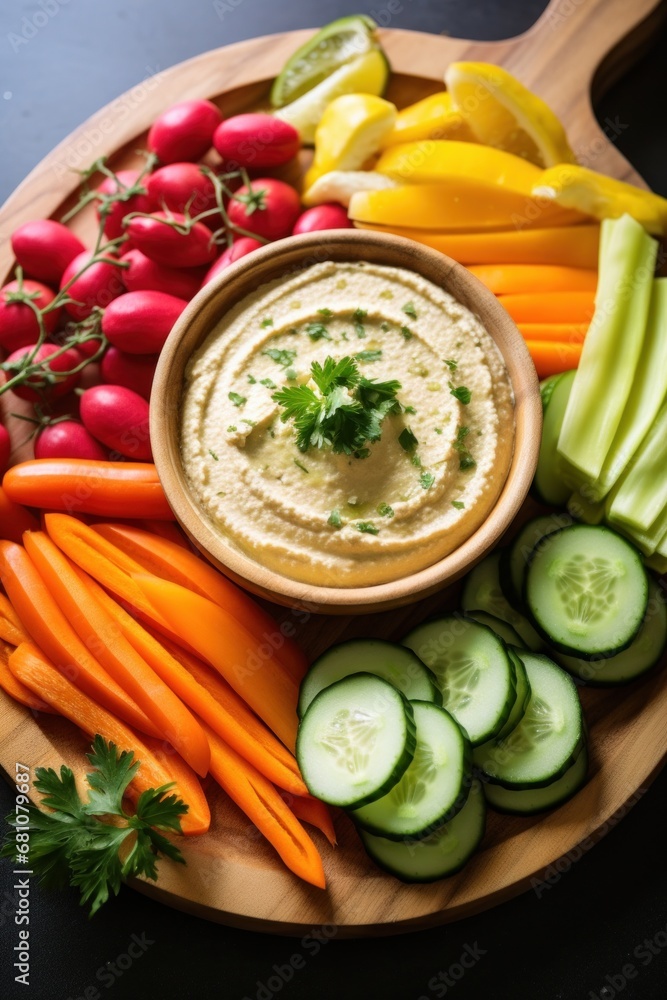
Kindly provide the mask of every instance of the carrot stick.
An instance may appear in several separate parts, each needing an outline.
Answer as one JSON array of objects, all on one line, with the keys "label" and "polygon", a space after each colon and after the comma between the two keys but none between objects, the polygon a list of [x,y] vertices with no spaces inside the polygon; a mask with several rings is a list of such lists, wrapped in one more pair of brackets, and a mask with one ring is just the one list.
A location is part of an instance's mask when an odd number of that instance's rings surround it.
[{"label": "carrot stick", "polygon": [[22,704],[33,711],[39,711],[51,714],[56,714],[52,708],[15,677],[9,667],[9,659],[16,647],[0,639],[0,688],[14,700]]},{"label": "carrot stick", "polygon": [[11,500],[31,506],[75,513],[88,513],[111,517],[135,517],[173,520],[174,516],[167,502],[154,465],[149,463],[99,461],[79,459],[34,459],[11,467],[4,476],[3,486]]},{"label": "carrot stick", "polygon": [[116,546],[147,572],[185,587],[209,599],[232,614],[243,625],[272,647],[277,658],[298,684],[303,677],[308,664],[305,655],[295,642],[285,634],[287,629],[281,626],[241,589],[196,555],[167,540],[123,524],[99,524],[94,526],[94,530]]},{"label": "carrot stick", "polygon": [[469,266],[469,270],[491,290],[497,295],[521,293],[556,292],[596,292],[598,278],[597,270],[554,265],[524,264],[481,264]]},{"label": "carrot stick", "polygon": [[25,530],[36,530],[39,526],[35,517],[23,506],[10,497],[9,493],[0,485],[0,539],[5,539],[20,544],[22,539],[22,535]]},{"label": "carrot stick", "polygon": [[29,637],[10,602],[4,594],[0,593],[0,638],[4,640],[15,647],[24,641],[28,641]]},{"label": "carrot stick", "polygon": [[146,519],[138,522],[137,526],[145,531],[163,538],[172,542],[187,551],[191,550],[187,539],[182,530],[175,521],[162,521],[154,519]]},{"label": "carrot stick", "polygon": [[159,736],[159,732],[145,714],[116,682],[108,675],[82,642],[65,617],[24,549],[12,542],[2,541],[0,545],[0,577],[11,602],[30,637],[62,673],[70,677],[90,696],[127,722],[152,735]]},{"label": "carrot stick", "polygon": [[210,755],[207,739],[193,715],[181,700],[126,639],[116,622],[100,604],[86,582],[78,575],[73,566],[44,532],[27,532],[24,536],[26,551],[64,615],[88,649],[93,650],[102,666],[127,693],[152,721],[162,737],[167,740],[196,772],[203,776],[207,773]]},{"label": "carrot stick", "polygon": [[[300,775],[295,759],[217,673],[168,640],[153,634],[137,622],[94,581],[77,569],[98,601],[113,618],[124,636],[143,658],[183,701],[232,747],[271,781],[295,796],[307,795],[307,789]],[[201,676],[207,677],[208,683],[202,683]]]},{"label": "carrot stick", "polygon": [[529,292],[503,295],[499,296],[499,300],[516,323],[590,323],[595,308],[594,293],[588,292]]},{"label": "carrot stick", "polygon": [[356,224],[358,228],[394,233],[427,245],[451,257],[462,264],[519,264],[564,265],[570,267],[592,269],[598,266],[599,225],[567,226],[541,229],[482,233],[448,234],[393,226],[390,231],[385,227],[368,224]]},{"label": "carrot stick", "polygon": [[164,754],[161,760],[149,749],[147,743],[122,721],[91,699],[59,672],[37,647],[29,643],[20,644],[10,658],[9,665],[14,675],[32,691],[41,695],[55,711],[68,718],[92,739],[97,734],[115,743],[119,750],[133,750],[141,765],[128,790],[135,799],[141,792],[176,781],[174,792],[188,804],[189,810],[182,818],[183,833],[193,835],[207,832],[210,824],[210,811],[198,779],[182,760],[176,766]]},{"label": "carrot stick", "polygon": [[324,834],[332,846],[336,846],[337,838],[330,812],[326,804],[312,797],[303,798],[293,797],[286,801],[297,818],[314,826]]},{"label": "carrot stick", "polygon": [[520,322],[517,325],[525,340],[533,342],[539,341],[581,345],[584,340],[589,328],[590,323],[524,323]]},{"label": "carrot stick", "polygon": [[294,752],[297,726],[296,708],[298,693],[297,685],[289,678],[270,651],[266,656],[260,655],[263,651],[255,637],[228,612],[211,601],[179,585],[149,575],[135,576],[136,582],[151,603],[195,652],[218,671],[289,749]]},{"label": "carrot stick", "polygon": [[527,341],[527,345],[536,368],[538,376],[542,378],[573,369],[577,367],[581,356],[582,344],[551,341]]},{"label": "carrot stick", "polygon": [[271,783],[233,750],[216,734],[209,730],[211,750],[211,772],[216,781],[270,842],[290,870],[308,882],[320,888],[325,888],[325,878],[320,856],[313,842]]}]

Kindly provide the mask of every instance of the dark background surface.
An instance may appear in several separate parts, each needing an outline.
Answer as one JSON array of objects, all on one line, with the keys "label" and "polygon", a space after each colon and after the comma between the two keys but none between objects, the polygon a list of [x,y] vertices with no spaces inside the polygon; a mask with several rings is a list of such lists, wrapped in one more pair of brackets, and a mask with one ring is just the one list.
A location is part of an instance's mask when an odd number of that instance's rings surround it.
[{"label": "dark background surface", "polygon": [[[15,985],[12,949],[17,939],[13,918],[17,900],[9,864],[0,865],[0,997],[45,1000],[110,997],[114,1000],[244,1000],[362,1000],[430,1000],[445,996],[461,1000],[592,1000],[663,1000],[667,993],[667,870],[664,827],[665,773],[594,849],[562,861],[551,885],[539,887],[491,911],[455,924],[389,939],[338,942],[331,927],[302,940],[253,934],[210,924],[158,905],[127,888],[89,923],[73,892],[53,895],[31,885],[31,979],[29,987]],[[95,110],[151,74],[210,48],[265,33],[321,24],[351,11],[379,11],[384,2],[328,0],[243,0],[217,6],[207,0],[40,0],[2,0],[0,7],[0,109],[1,131],[0,202],[51,148]],[[651,50],[598,104],[599,119],[619,117],[626,124],[617,145],[655,189],[667,195],[667,131],[664,127],[664,96],[667,91],[666,31],[657,33]],[[406,0],[390,26],[483,39],[505,38],[528,28],[544,7],[543,0]],[[0,782],[0,816],[12,808],[12,789]],[[467,949],[479,957],[459,980],[459,959]],[[125,956],[134,934],[145,948],[128,966]],[[29,26],[38,10],[50,11],[47,22],[34,31]],[[279,975],[294,954],[303,957],[290,977]]]}]

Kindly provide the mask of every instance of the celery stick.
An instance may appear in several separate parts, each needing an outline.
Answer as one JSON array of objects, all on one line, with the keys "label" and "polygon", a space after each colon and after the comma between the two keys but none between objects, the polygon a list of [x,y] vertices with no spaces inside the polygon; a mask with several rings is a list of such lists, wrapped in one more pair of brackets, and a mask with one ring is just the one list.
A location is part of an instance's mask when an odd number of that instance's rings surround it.
[{"label": "celery stick", "polygon": [[645,565],[656,572],[661,576],[667,574],[667,556],[662,556],[658,552],[644,558]]},{"label": "celery stick", "polygon": [[662,547],[667,551],[667,508],[660,514],[651,528],[647,531],[640,530],[623,522],[613,523],[613,528],[634,543],[645,556],[655,553]]},{"label": "celery stick", "polygon": [[605,506],[604,502],[596,502],[592,501],[585,495],[589,489],[585,484],[580,490],[576,490],[570,497],[567,504],[567,511],[576,519],[582,521],[587,524],[594,525],[600,524],[603,520],[605,516]]},{"label": "celery stick", "polygon": [[643,343],[658,245],[633,218],[626,214],[617,220],[604,220],[595,314],[585,340],[579,365],[566,411],[557,449],[568,464],[581,473],[591,482],[597,480],[617,430],[630,393]]},{"label": "celery stick", "polygon": [[649,532],[667,503],[667,404],[663,404],[662,408],[642,442],[635,456],[632,466],[622,478],[620,487],[609,509],[609,517],[613,523],[621,523],[643,532]]},{"label": "celery stick", "polygon": [[659,278],[654,280],[644,341],[632,388],[617,431],[597,481],[593,484],[594,496],[599,499],[605,496],[623,472],[651,426],[667,393],[667,278]]}]

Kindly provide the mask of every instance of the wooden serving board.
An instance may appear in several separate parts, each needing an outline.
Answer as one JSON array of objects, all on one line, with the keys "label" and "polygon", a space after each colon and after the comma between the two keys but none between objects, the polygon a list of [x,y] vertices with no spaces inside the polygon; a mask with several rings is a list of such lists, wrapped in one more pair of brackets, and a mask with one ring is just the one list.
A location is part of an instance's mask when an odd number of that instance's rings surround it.
[{"label": "wooden serving board", "polygon": [[[161,901],[203,917],[246,928],[299,935],[315,925],[336,925],[339,937],[398,932],[456,919],[499,903],[539,880],[548,867],[584,841],[586,848],[602,836],[627,805],[641,796],[662,764],[667,746],[667,671],[618,691],[581,691],[590,733],[591,764],[589,784],[570,802],[545,816],[522,819],[489,814],[487,832],[480,851],[458,876],[428,886],[405,886],[368,862],[350,824],[343,815],[337,819],[339,846],[334,850],[315,832],[329,882],[326,892],[305,885],[284,868],[269,845],[220,790],[211,785],[212,826],[209,835],[186,842],[187,868],[161,861],[159,883],[135,882],[135,887]],[[553,0],[536,25],[521,37],[489,44],[398,30],[380,32],[394,71],[388,97],[403,106],[442,88],[443,69],[453,60],[482,60],[504,65],[548,102],[565,123],[573,147],[584,164],[642,186],[642,180],[597,126],[590,99],[620,75],[650,37],[660,14],[658,0]],[[299,31],[249,41],[206,53],[144,82],[90,119],[43,160],[0,210],[0,274],[3,284],[13,265],[9,236],[24,220],[61,215],[71,203],[78,181],[69,168],[81,168],[105,154],[116,169],[134,165],[152,119],[172,102],[188,98],[212,98],[228,116],[265,103],[270,80],[311,32]],[[17,760],[30,766],[69,764],[79,774],[87,742],[65,719],[35,717],[0,692],[0,763],[12,782]],[[354,636],[397,637],[437,610],[455,606],[457,594],[450,592],[389,613],[349,619],[269,606],[278,621],[291,617],[304,648],[314,657],[335,641]],[[73,226],[86,240],[96,226],[91,213],[78,216]],[[16,448],[15,460],[28,456],[29,445]],[[14,440],[27,434],[14,424]]]}]

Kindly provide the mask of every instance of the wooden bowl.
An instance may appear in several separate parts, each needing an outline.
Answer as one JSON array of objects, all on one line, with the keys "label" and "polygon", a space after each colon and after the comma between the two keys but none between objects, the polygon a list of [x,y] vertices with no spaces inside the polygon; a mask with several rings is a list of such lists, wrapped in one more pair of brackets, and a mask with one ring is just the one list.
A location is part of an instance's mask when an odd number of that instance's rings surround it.
[{"label": "wooden bowl", "polygon": [[[259,596],[287,606],[307,604],[311,611],[334,614],[375,612],[409,603],[432,593],[461,576],[493,547],[520,509],[533,478],[539,451],[542,415],[538,379],[526,345],[515,324],[491,292],[465,268],[440,253],[409,240],[389,234],[354,230],[338,230],[307,234],[275,242],[239,260],[198,293],[176,323],[162,351],[155,376],[151,398],[151,440],[156,466],[168,499],[181,526],[204,555],[226,575]],[[324,260],[345,261],[361,260],[412,270],[444,289],[479,317],[502,353],[515,394],[515,446],[509,473],[498,500],[483,524],[458,548],[431,566],[392,582],[357,588],[310,586],[267,569],[218,533],[193,497],[182,466],[179,443],[180,406],[186,363],[222,316],[240,300],[266,282]]]}]

